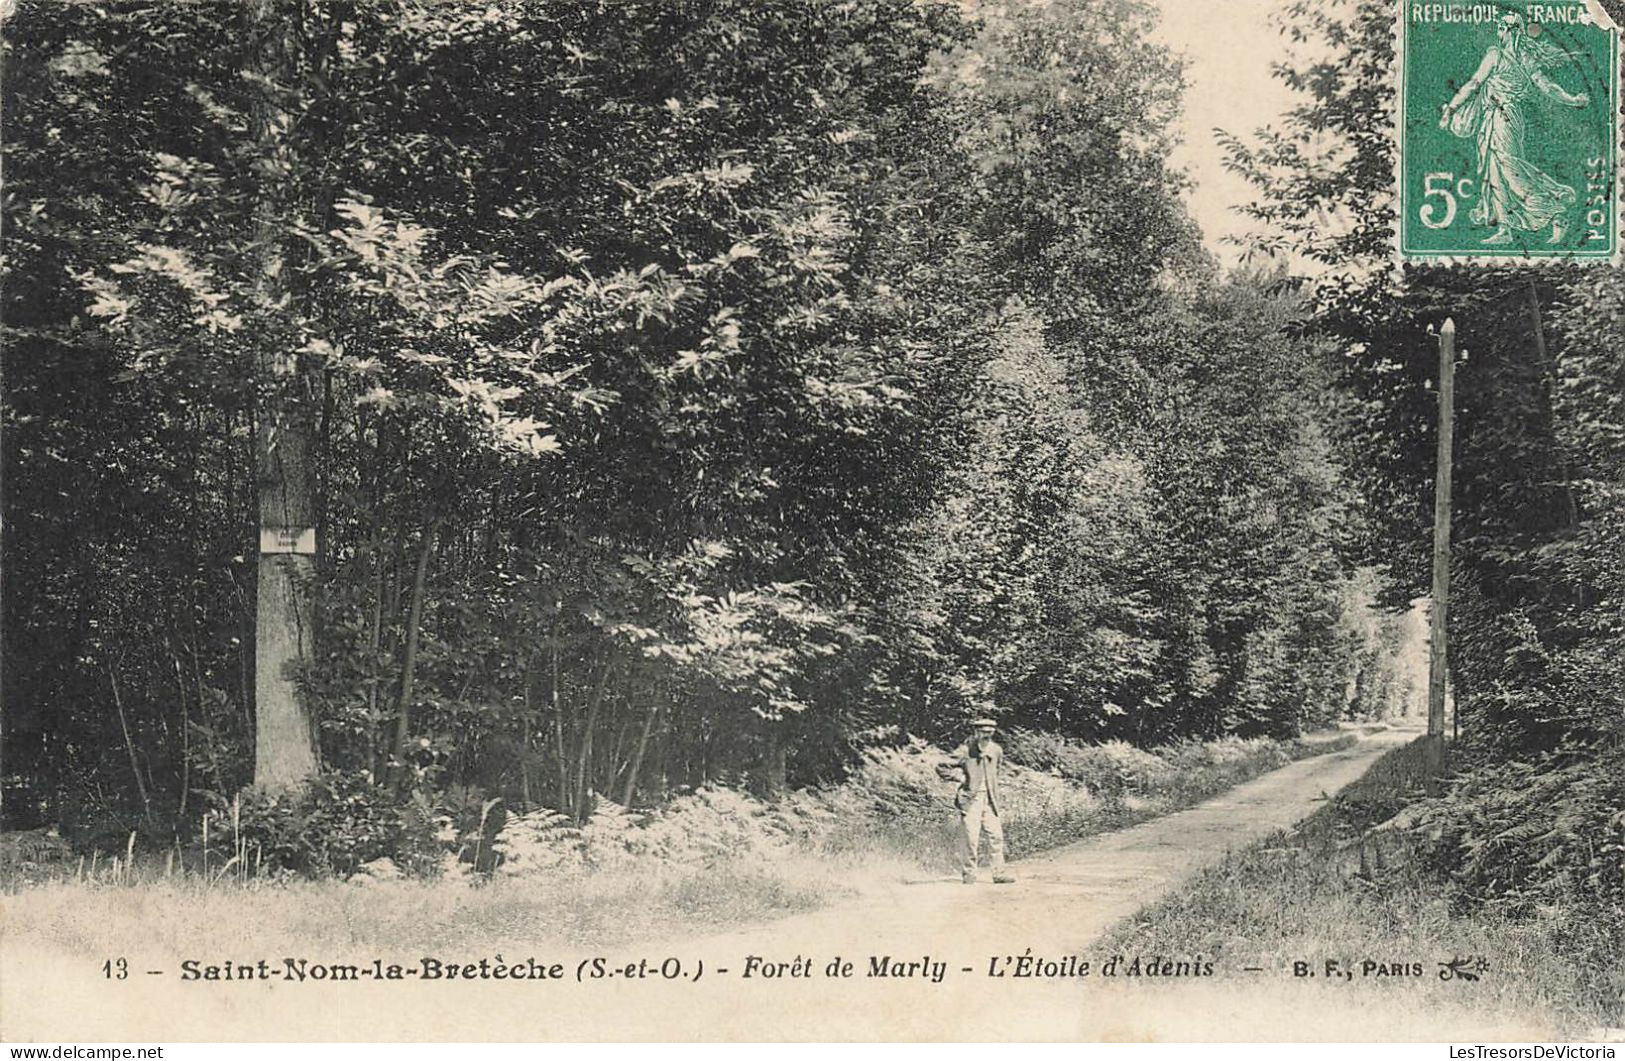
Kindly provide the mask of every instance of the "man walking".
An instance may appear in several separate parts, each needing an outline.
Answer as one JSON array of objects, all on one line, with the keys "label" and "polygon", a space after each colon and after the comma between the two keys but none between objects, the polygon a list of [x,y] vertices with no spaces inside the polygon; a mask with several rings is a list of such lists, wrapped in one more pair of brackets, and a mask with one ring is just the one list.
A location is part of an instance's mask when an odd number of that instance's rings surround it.
[{"label": "man walking", "polygon": [[1004,843],[999,802],[999,771],[1002,760],[1002,748],[992,739],[996,728],[995,720],[983,717],[972,721],[972,736],[951,752],[954,762],[938,766],[938,774],[946,780],[959,780],[955,799],[962,821],[960,848],[963,883],[973,884],[977,882],[978,851],[982,830],[988,834],[993,882],[997,884],[1013,883],[1014,878],[1005,872]]}]

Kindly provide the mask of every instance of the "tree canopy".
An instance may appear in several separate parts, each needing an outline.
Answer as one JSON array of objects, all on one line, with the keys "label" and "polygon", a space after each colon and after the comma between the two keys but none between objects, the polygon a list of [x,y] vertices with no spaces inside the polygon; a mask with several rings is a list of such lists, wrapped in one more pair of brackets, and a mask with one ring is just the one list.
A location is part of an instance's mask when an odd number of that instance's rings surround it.
[{"label": "tree canopy", "polygon": [[[683,786],[742,779],[769,791],[839,775],[857,748],[914,734],[939,739],[980,713],[1089,740],[1292,734],[1366,707],[1355,692],[1375,660],[1358,544],[1387,527],[1338,452],[1350,437],[1380,447],[1373,424],[1348,425],[1335,384],[1355,371],[1329,329],[1301,327],[1321,306],[1268,272],[1221,277],[1180,204],[1184,179],[1165,161],[1182,88],[1178,63],[1144,35],[1153,13],[1137,0],[982,6],[901,0],[424,5],[398,0],[307,0],[276,21],[238,4],[23,5],[6,37],[5,691],[8,816],[43,813],[83,829],[171,834],[254,780],[256,553],[266,477],[302,445],[317,550],[308,575],[310,651],[291,670],[324,778],[420,807],[501,798],[584,816],[596,800],[654,801]],[[1539,393],[1589,403],[1591,375]],[[1410,448],[1375,466],[1400,483]]]}]

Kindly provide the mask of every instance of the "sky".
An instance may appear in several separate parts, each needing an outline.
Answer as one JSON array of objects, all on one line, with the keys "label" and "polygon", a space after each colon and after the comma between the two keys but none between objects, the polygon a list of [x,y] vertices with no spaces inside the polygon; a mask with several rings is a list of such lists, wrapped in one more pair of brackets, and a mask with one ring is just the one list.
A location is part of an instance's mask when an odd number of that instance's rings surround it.
[{"label": "sky", "polygon": [[1261,125],[1273,123],[1294,101],[1294,94],[1270,75],[1270,64],[1281,56],[1283,41],[1269,17],[1284,6],[1283,0],[1152,0],[1162,11],[1162,22],[1153,36],[1185,57],[1187,86],[1182,128],[1184,143],[1174,154],[1174,162],[1189,175],[1196,185],[1189,198],[1190,212],[1202,228],[1207,246],[1228,266],[1237,262],[1240,249],[1222,243],[1223,236],[1245,233],[1248,222],[1235,214],[1234,208],[1254,198],[1253,190],[1242,178],[1225,170],[1213,131],[1215,127],[1243,136]]}]

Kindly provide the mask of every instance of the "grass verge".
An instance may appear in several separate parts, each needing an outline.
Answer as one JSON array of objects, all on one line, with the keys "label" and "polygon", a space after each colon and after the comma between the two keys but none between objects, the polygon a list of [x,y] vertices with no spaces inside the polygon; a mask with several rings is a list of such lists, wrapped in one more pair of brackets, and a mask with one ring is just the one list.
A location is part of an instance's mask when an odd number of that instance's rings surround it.
[{"label": "grass verge", "polygon": [[[1495,1028],[1507,1025],[1544,1030],[1551,1037],[1586,1040],[1625,1023],[1625,971],[1617,961],[1625,931],[1617,912],[1558,908],[1518,920],[1489,909],[1453,910],[1446,886],[1392,844],[1379,865],[1375,847],[1357,840],[1365,827],[1391,814],[1421,785],[1421,742],[1416,742],[1384,755],[1363,778],[1294,830],[1274,835],[1197,876],[1189,885],[1116,928],[1103,947],[1113,953],[1208,956],[1230,976],[1248,968],[1263,968],[1259,983],[1295,997],[1297,1004],[1330,1004],[1343,1013],[1367,1013],[1387,1028],[1403,1013],[1416,1018],[1405,1027],[1425,1029],[1447,1012],[1457,1027]],[[1473,979],[1441,979],[1444,964],[1460,959]],[[1327,975],[1328,960],[1353,973],[1351,980]],[[1315,977],[1294,978],[1293,962],[1305,962]]]},{"label": "grass verge", "polygon": [[831,879],[839,866],[725,864],[703,871],[685,868],[655,873],[563,872],[542,888],[531,882],[500,882],[470,889],[435,880],[400,880],[359,887],[331,880],[208,884],[195,876],[141,881],[125,886],[48,885],[5,896],[3,906],[9,927],[80,953],[208,955],[308,953],[313,944],[335,955],[477,953],[519,943],[605,945],[686,934],[788,915],[823,905],[835,890]]}]

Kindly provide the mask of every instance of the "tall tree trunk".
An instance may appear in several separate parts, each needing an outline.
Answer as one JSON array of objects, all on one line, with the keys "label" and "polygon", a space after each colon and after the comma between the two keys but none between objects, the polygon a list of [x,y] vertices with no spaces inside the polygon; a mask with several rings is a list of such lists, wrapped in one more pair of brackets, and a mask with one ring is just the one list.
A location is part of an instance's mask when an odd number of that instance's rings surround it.
[{"label": "tall tree trunk", "polygon": [[366,749],[369,773],[376,783],[381,779],[381,723],[378,702],[381,673],[379,658],[382,634],[384,583],[384,573],[381,536],[375,535],[370,559],[374,569],[372,603],[369,623],[366,691],[367,745]]},{"label": "tall tree trunk", "polygon": [[[384,674],[382,654],[385,633],[387,576],[383,481],[384,473],[386,417],[380,414],[373,428],[374,442],[369,455],[365,445],[368,423],[360,405],[356,407],[355,435],[363,464],[363,476],[367,479],[368,554],[372,572],[372,599],[369,619],[366,698],[367,742],[366,752],[369,774],[375,783],[383,784],[387,742],[379,705]],[[393,622],[393,611],[388,611],[387,618]]]},{"label": "tall tree trunk", "polygon": [[656,721],[663,705],[657,694],[651,689],[651,699],[633,755],[622,796],[622,804],[630,809],[637,790],[637,781],[645,759],[651,735]]},{"label": "tall tree trunk", "polygon": [[[247,576],[240,581],[234,566],[226,571],[233,586],[233,615],[237,625],[237,691],[231,702],[241,713],[245,734],[254,731],[255,642],[253,589]],[[251,408],[247,413],[247,423],[240,435],[230,412],[226,414],[227,431],[224,474],[228,516],[234,524],[247,522],[248,499],[238,495],[243,483],[253,478],[253,452],[252,427],[253,413]],[[193,651],[202,639],[194,624]],[[246,453],[239,453],[239,437],[246,437]],[[250,486],[257,491],[257,482],[250,482]],[[246,456],[247,460],[239,463],[240,456]]]},{"label": "tall tree trunk", "polygon": [[[541,726],[541,716],[535,705],[535,696],[538,666],[541,656],[541,647],[528,647],[526,651],[523,681],[523,731],[521,765],[522,798],[525,812],[533,810],[540,801],[540,791],[531,785],[532,754],[538,744],[544,755],[547,744],[545,728]],[[540,770],[536,781],[538,786],[545,775],[545,770]]]},{"label": "tall tree trunk", "polygon": [[320,375],[320,411],[316,426],[314,510],[314,522],[317,548],[316,561],[317,570],[324,576],[331,575],[334,546],[331,537],[333,531],[328,499],[331,487],[331,467],[333,459],[333,437],[336,405],[331,373],[323,370]]},{"label": "tall tree trunk", "polygon": [[782,720],[764,720],[764,745],[761,765],[763,790],[766,798],[777,802],[787,794],[787,752],[783,732],[785,724]]},{"label": "tall tree trunk", "polygon": [[[171,657],[176,681],[177,706],[180,713],[180,747],[181,770],[179,803],[176,815],[182,821],[186,820],[192,761],[190,745],[190,714],[185,676],[180,655],[172,638],[166,637],[165,643]],[[199,704],[200,712],[203,704]]]},{"label": "tall tree trunk", "polygon": [[291,142],[292,119],[285,98],[297,75],[297,44],[284,5],[274,0],[250,0],[246,14],[257,67],[252,119],[260,151],[257,168],[260,184],[255,219],[258,311],[269,326],[261,330],[255,363],[256,401],[255,443],[260,535],[257,575],[255,650],[255,786],[281,791],[299,786],[316,772],[318,763],[311,717],[299,691],[295,671],[314,657],[312,614],[308,594],[315,568],[315,543],[309,382],[298,366],[295,339],[280,323],[289,301],[286,234],[298,205],[294,187],[299,167]]},{"label": "tall tree trunk", "polygon": [[134,740],[131,734],[116,673],[116,662],[106,664],[107,672],[116,709],[129,759],[136,788],[143,806],[143,815],[148,824],[152,824],[152,811],[148,785],[144,782]]},{"label": "tall tree trunk", "polygon": [[579,823],[587,817],[590,773],[589,766],[592,760],[594,736],[600,709],[614,664],[613,657],[606,662],[596,687],[590,696],[584,727],[578,747],[578,757],[574,789],[575,820]]},{"label": "tall tree trunk", "polygon": [[560,650],[559,641],[562,601],[556,604],[550,635],[550,696],[555,742],[558,800],[558,810],[562,813],[573,815],[574,811],[570,796],[570,785],[560,685]]},{"label": "tall tree trunk", "polygon": [[608,753],[602,757],[600,777],[604,780],[604,790],[612,795],[627,762],[623,757],[623,750],[634,720],[630,708],[633,699],[629,696],[623,701],[628,710],[619,712],[615,730],[615,737],[608,749]]},{"label": "tall tree trunk", "polygon": [[412,703],[419,637],[426,587],[427,571],[439,522],[432,522],[425,531],[415,570],[406,628],[399,696],[397,707],[396,726],[393,748],[398,771],[396,782],[398,788],[405,775],[405,751],[410,732],[410,711]]}]

